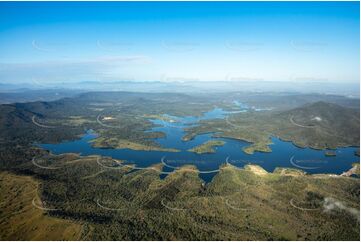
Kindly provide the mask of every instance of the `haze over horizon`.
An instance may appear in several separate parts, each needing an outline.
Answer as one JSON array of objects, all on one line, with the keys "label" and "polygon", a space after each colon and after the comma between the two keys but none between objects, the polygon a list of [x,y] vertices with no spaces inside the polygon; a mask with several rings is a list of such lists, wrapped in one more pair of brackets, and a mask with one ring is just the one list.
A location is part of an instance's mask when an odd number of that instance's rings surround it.
[{"label": "haze over horizon", "polygon": [[26,83],[34,84],[73,83],[88,81],[114,82],[119,81],[150,81],[173,82],[216,81],[246,82],[279,81],[298,83],[349,83],[358,84],[360,72],[359,19],[359,2],[171,2],[148,3],[144,2],[114,2],[110,3],[92,2],[31,2],[27,3],[1,2],[0,7],[0,82],[13,84]]}]

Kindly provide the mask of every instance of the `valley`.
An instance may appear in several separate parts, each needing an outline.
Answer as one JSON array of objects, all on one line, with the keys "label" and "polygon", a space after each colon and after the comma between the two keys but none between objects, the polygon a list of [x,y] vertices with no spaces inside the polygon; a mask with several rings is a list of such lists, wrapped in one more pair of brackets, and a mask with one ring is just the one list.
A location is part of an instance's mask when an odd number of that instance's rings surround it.
[{"label": "valley", "polygon": [[5,241],[360,241],[360,1],[91,1],[0,1],[0,240]]},{"label": "valley", "polygon": [[[355,107],[357,100],[324,95],[289,95],[236,93],[218,94],[209,98],[203,95],[108,92],[110,93],[88,93],[55,101],[1,105],[1,171],[21,177],[32,177],[40,183],[37,189],[40,200],[36,200],[35,206],[31,204],[37,193],[29,193],[29,198],[20,198],[33,209],[42,211],[43,217],[39,223],[53,219],[73,224],[71,228],[64,227],[64,239],[101,240],[261,240],[275,239],[288,240],[357,240],[359,236],[358,226],[359,222],[359,156],[355,156],[359,149],[359,109]],[[294,99],[299,101],[288,106],[278,101],[281,97],[285,100]],[[30,224],[25,224],[20,227],[14,226],[19,231],[32,228]],[[0,183],[12,187],[2,179]]]}]

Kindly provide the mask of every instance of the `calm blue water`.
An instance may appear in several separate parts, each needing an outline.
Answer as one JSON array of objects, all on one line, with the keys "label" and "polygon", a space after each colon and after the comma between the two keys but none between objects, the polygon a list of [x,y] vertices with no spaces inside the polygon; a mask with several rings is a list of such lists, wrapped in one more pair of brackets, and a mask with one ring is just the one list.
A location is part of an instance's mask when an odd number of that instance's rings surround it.
[{"label": "calm blue water", "polygon": [[[207,119],[225,118],[228,113],[220,108],[216,108],[200,117],[177,117],[167,116],[174,120],[174,122],[167,122],[160,120],[150,120],[157,126],[147,132],[160,131],[167,135],[163,138],[158,138],[154,140],[164,147],[178,149],[182,152],[140,151],[136,151],[128,149],[109,149],[93,148],[90,141],[97,136],[89,130],[80,140],[55,144],[40,144],[41,147],[50,151],[55,154],[70,153],[79,153],[84,156],[91,155],[97,155],[108,156],[117,159],[125,160],[129,163],[134,164],[139,167],[147,167],[153,164],[160,163],[163,157],[163,161],[171,167],[164,167],[164,171],[172,171],[172,167],[178,167],[187,164],[195,165],[201,171],[217,170],[219,166],[227,161],[232,164],[240,168],[249,163],[261,165],[265,170],[271,172],[277,167],[288,167],[301,169],[309,173],[332,173],[339,174],[351,168],[353,162],[359,162],[359,157],[353,155],[357,148],[351,147],[336,149],[336,157],[326,157],[324,154],[325,150],[321,151],[308,148],[303,149],[295,146],[291,143],[282,141],[274,137],[272,138],[271,153],[265,153],[257,152],[252,155],[245,154],[241,149],[249,143],[232,139],[222,138],[212,138],[226,142],[224,146],[220,147],[216,147],[216,153],[200,155],[186,151],[211,139],[212,134],[202,134],[197,136],[192,140],[186,142],[181,140],[185,133],[183,129],[192,125],[196,125],[199,121]],[[201,173],[200,177],[207,182],[211,181],[216,172],[211,173]],[[239,110],[243,112],[245,109]]]}]

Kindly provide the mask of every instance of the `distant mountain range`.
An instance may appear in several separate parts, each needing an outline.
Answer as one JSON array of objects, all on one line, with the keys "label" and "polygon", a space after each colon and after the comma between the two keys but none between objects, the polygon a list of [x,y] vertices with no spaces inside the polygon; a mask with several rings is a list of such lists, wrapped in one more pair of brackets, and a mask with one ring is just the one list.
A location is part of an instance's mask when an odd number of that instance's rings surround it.
[{"label": "distant mountain range", "polygon": [[0,104],[16,103],[22,103],[36,101],[52,101],[67,97],[73,97],[78,94],[84,92],[80,90],[57,89],[43,89],[39,90],[23,89],[17,89],[19,90],[14,91],[16,90],[5,92],[1,92],[0,90]]},{"label": "distant mountain range", "polygon": [[4,93],[13,92],[17,92],[33,90],[61,89],[83,91],[121,91],[144,92],[172,92],[191,93],[204,92],[202,93],[217,92],[242,91],[249,92],[287,92],[310,93],[331,94],[342,95],[350,97],[359,97],[359,83],[350,83],[314,82],[316,81],[303,82],[289,81],[291,82],[252,80],[254,81],[241,80],[243,81],[174,81],[170,82],[162,81],[93,81],[71,82],[39,84],[12,84],[0,83],[0,92]]}]

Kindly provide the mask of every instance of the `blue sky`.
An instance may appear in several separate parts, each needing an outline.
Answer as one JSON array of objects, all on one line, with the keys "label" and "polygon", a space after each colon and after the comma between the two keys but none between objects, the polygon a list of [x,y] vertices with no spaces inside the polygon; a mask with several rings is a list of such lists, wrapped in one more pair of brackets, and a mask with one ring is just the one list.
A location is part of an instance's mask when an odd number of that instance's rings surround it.
[{"label": "blue sky", "polygon": [[121,81],[125,80],[144,81],[220,81],[225,80],[238,82],[247,80],[284,81],[304,82],[310,81],[345,82],[359,82],[360,49],[359,2],[182,2],[131,2],[50,2],[0,2],[0,83],[47,83],[89,81]]}]

